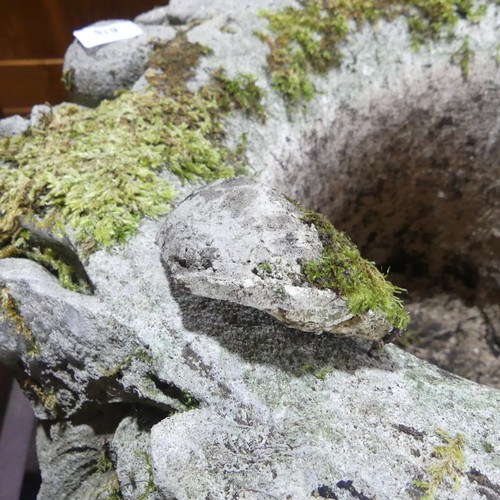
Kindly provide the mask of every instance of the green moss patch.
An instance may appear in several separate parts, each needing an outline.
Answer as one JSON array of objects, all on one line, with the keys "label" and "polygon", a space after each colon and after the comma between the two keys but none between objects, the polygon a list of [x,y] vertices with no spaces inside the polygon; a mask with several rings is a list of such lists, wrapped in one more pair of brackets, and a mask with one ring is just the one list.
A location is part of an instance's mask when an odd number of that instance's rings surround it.
[{"label": "green moss patch", "polygon": [[311,73],[322,74],[333,67],[339,67],[342,61],[342,45],[351,30],[352,22],[359,27],[365,22],[375,23],[382,18],[389,20],[401,15],[405,16],[412,36],[413,46],[417,48],[428,39],[453,37],[453,28],[461,18],[473,23],[478,22],[486,12],[487,4],[476,6],[473,0],[318,0],[304,0],[302,8],[289,7],[277,12],[264,11],[260,14],[269,21],[268,33],[261,32],[257,35],[271,47],[268,62],[269,72],[274,88],[285,96],[292,103],[301,99],[310,100],[315,94],[315,89],[309,77]]},{"label": "green moss patch", "polygon": [[[193,44],[188,41],[185,33],[179,33],[174,40],[166,43],[157,44],[153,52],[150,63],[150,70],[147,74],[148,82],[155,91],[168,95],[180,97],[190,94],[185,84],[196,75],[194,69],[198,64],[201,57],[211,54],[211,49],[198,43]],[[229,78],[222,67],[211,75],[211,83],[200,90],[200,94],[205,100],[217,102],[219,113],[227,114],[235,110],[243,110],[249,115],[253,114],[265,121],[265,111],[262,104],[263,90],[257,85],[255,76],[245,73],[239,74],[234,78]]]},{"label": "green moss patch", "polygon": [[460,433],[453,437],[440,428],[436,428],[436,433],[442,440],[444,444],[435,446],[432,451],[432,455],[435,459],[435,463],[428,469],[429,480],[425,481],[413,481],[416,486],[425,491],[425,493],[422,497],[423,500],[432,500],[436,498],[439,491],[442,487],[452,485],[454,494],[460,489],[461,477],[466,468],[464,452],[463,451],[466,443],[465,436]]},{"label": "green moss patch", "polygon": [[347,299],[349,308],[354,316],[370,310],[384,314],[391,325],[396,328],[402,330],[408,325],[410,319],[399,296],[404,290],[390,283],[376,267],[374,263],[362,258],[357,248],[347,235],[339,231],[330,223],[326,217],[311,211],[304,211],[302,219],[304,223],[313,225],[317,231],[323,246],[322,258],[303,263],[302,272],[307,282],[318,288],[333,290]]},{"label": "green moss patch", "polygon": [[220,110],[225,113],[229,113],[235,110],[240,110],[244,111],[249,115],[254,115],[262,121],[265,121],[266,116],[264,107],[262,103],[263,93],[262,89],[256,84],[256,79],[253,75],[245,73],[240,74],[235,78],[229,78],[222,67],[212,75],[213,84],[203,90],[204,96],[214,98],[217,102]]},{"label": "green moss patch", "polygon": [[[165,75],[152,75],[151,91],[144,93],[123,92],[116,99],[104,101],[94,110],[70,104],[60,105],[37,126],[18,136],[0,139],[0,257],[23,256],[42,262],[68,286],[79,282],[71,273],[50,249],[32,248],[26,232],[28,226],[63,238],[69,229],[81,257],[101,247],[107,247],[124,242],[135,232],[144,217],[157,217],[167,212],[174,195],[171,185],[165,177],[166,170],[184,182],[209,181],[233,176],[244,164],[245,137],[233,151],[225,145],[224,118],[236,108],[263,117],[262,92],[251,75],[239,75],[233,79],[227,77],[222,69],[214,74],[210,83],[195,93],[186,90],[185,81],[193,75],[193,66],[206,49],[179,37],[155,53],[153,67],[161,69],[160,62],[170,57],[179,68],[175,81],[165,76],[172,73],[172,68],[165,68]],[[183,51],[184,61],[179,60],[178,51]]]}]

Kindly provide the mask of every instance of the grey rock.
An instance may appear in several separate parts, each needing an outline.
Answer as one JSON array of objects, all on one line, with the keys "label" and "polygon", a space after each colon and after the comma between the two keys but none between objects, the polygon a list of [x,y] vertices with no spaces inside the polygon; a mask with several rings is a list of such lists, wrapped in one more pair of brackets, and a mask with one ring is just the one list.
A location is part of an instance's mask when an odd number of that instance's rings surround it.
[{"label": "grey rock", "polygon": [[[160,408],[171,411],[185,408],[176,400],[160,394],[147,374],[149,369],[148,345],[142,345],[130,329],[106,313],[105,305],[95,297],[69,291],[61,287],[57,280],[38,264],[26,259],[1,259],[0,264],[0,285],[19,306],[17,311],[32,336],[32,341],[20,335],[16,323],[4,317],[0,324],[0,362],[11,366],[19,373],[25,388],[34,406],[37,417],[44,419],[59,417],[69,418],[89,403],[134,402],[148,399],[147,392]],[[18,365],[14,360],[21,362],[22,372]],[[128,371],[134,365],[134,373]]]},{"label": "grey rock", "polygon": [[29,125],[29,121],[19,115],[15,115],[0,120],[0,137],[5,137],[12,136],[20,134],[24,132],[28,129]]},{"label": "grey rock", "polygon": [[[110,450],[114,454],[116,465],[115,470],[117,478],[121,486],[121,494],[126,498],[152,498],[147,495],[153,493],[152,489],[155,489],[153,485],[153,467],[151,455],[150,436],[150,431],[151,423],[147,423],[148,416],[146,410],[145,415],[138,416],[128,416],[122,419],[115,432],[112,440],[110,444]],[[146,420],[146,422],[140,423],[141,418]]]},{"label": "grey rock", "polygon": [[41,500],[56,498],[61,499],[68,499],[77,498],[81,500],[88,500],[95,499],[97,494],[105,494],[108,482],[112,479],[112,473],[98,470],[99,459],[103,455],[106,441],[106,435],[99,435],[89,422],[76,425],[70,422],[53,424],[48,431],[40,426],[37,433],[37,450],[38,460],[43,463],[42,474],[42,484],[37,498]]},{"label": "grey rock", "polygon": [[139,24],[146,25],[168,25],[168,21],[167,12],[168,6],[162,7],[157,7],[147,12],[141,14],[137,16],[134,20],[134,22]]},{"label": "grey rock", "polygon": [[257,3],[250,0],[233,0],[206,2],[203,0],[172,0],[165,9],[168,19],[172,25],[186,25],[193,21],[199,20],[208,21],[213,18],[220,16],[224,16],[227,18],[235,18],[238,22],[241,16],[245,17],[245,13],[249,12],[253,15],[263,9],[267,8],[277,10],[290,5],[297,5],[297,3],[289,0],[261,0]]},{"label": "grey rock", "polygon": [[[169,2],[169,5],[165,9],[165,13],[171,25],[187,25],[191,20],[209,18],[214,14],[213,7],[211,2],[207,3],[199,0],[189,0],[182,2]],[[219,4],[215,4],[216,12],[221,13]]]},{"label": "grey rock", "polygon": [[357,317],[355,327],[352,321],[355,316],[350,312],[346,298],[332,290],[324,290],[308,285],[302,275],[301,264],[314,260],[320,260],[323,247],[316,229],[302,222],[302,211],[276,191],[247,177],[216,182],[193,193],[171,213],[160,231],[158,239],[164,265],[171,278],[192,293],[213,299],[226,300],[265,311],[291,327],[314,333],[331,332],[340,335],[355,335],[375,341],[382,339],[391,328],[383,315],[369,311]]},{"label": "grey rock", "polygon": [[[86,106],[95,106],[104,98],[113,98],[117,90],[130,88],[140,78],[147,66],[149,56],[153,48],[153,41],[168,41],[175,37],[176,31],[168,26],[140,25],[143,30],[143,34],[135,38],[99,46],[92,49],[86,49],[75,39],[66,51],[63,69],[63,79],[73,101]],[[116,20],[96,22],[93,26],[104,26]]]},{"label": "grey rock", "polygon": [[32,108],[29,120],[31,127],[35,127],[40,123],[44,116],[52,113],[52,107],[46,104],[36,105]]},{"label": "grey rock", "polygon": [[[92,368],[94,362],[107,367],[123,357],[122,347],[93,348],[84,338],[76,345],[66,346],[53,321],[39,313],[41,307],[60,317],[44,273],[31,262],[20,279],[21,267],[0,268],[0,277],[20,302],[20,311],[33,328],[43,353],[36,361],[50,384],[52,373],[60,378],[76,372],[73,366],[87,363],[89,375],[81,380],[95,377],[95,386],[110,404],[82,389],[77,396],[87,404],[73,415],[87,424],[102,412],[114,408],[108,430],[118,466],[117,472],[127,498],[135,498],[129,487],[129,476],[145,477],[144,462],[134,450],[147,451],[145,436],[131,418],[139,407],[148,418],[155,407],[164,409],[165,393],[188,390],[201,406],[190,411],[156,417],[158,423],[152,427],[150,442],[155,484],[166,497],[184,499],[206,497],[224,498],[237,494],[260,499],[269,494],[305,498],[321,485],[329,485],[341,499],[349,495],[335,484],[348,479],[362,494],[384,498],[409,497],[413,480],[427,474],[433,446],[442,443],[434,430],[437,425],[452,434],[465,434],[467,465],[478,470],[496,484],[500,478],[496,455],[484,451],[483,442],[497,443],[500,438],[500,393],[450,375],[389,345],[373,359],[367,355],[368,345],[358,340],[290,331],[265,313],[235,304],[193,296],[170,286],[160,261],[160,250],[153,244],[158,225],[148,221],[129,244],[110,253],[100,252],[90,258],[89,272],[99,292],[93,298],[57,289],[58,298],[79,309],[97,300],[103,309],[94,308],[97,328],[107,316],[127,328],[120,328],[123,346],[130,342],[146,345],[155,361],[144,372],[139,363],[124,367],[115,387]],[[73,485],[77,476],[87,487],[99,479],[71,465],[77,457],[68,452],[67,461],[57,461],[62,482]],[[50,350],[41,343],[46,329],[60,347],[61,364],[50,364]],[[464,475],[460,491],[453,498],[478,498],[478,485]],[[117,332],[96,329],[94,340],[98,345]],[[34,290],[43,286],[46,294],[21,294],[19,283]],[[41,458],[48,475],[56,465]],[[98,444],[94,444],[87,461],[97,457]],[[156,391],[144,388],[148,379],[155,381]],[[69,437],[64,449],[72,450],[71,441],[80,438]],[[63,498],[73,490],[58,490]],[[30,310],[40,316],[36,324]]]},{"label": "grey rock", "polygon": [[[265,100],[267,119],[264,125],[253,122],[243,115],[234,114],[228,121],[231,145],[244,132],[248,139],[247,156],[250,172],[263,182],[298,200],[306,207],[327,215],[337,228],[346,231],[361,250],[362,255],[389,271],[389,278],[407,289],[417,300],[445,289],[465,299],[461,314],[467,318],[467,302],[475,301],[484,312],[499,301],[500,263],[498,253],[500,209],[493,176],[498,176],[500,151],[500,94],[498,85],[500,69],[495,61],[496,46],[493,42],[500,26],[498,8],[490,4],[483,19],[478,25],[459,20],[456,30],[460,36],[467,35],[473,54],[468,78],[464,80],[457,55],[463,41],[429,41],[417,52],[413,50],[406,20],[381,21],[374,32],[368,25],[352,32],[342,50],[344,59],[341,70],[311,78],[319,94],[308,103],[300,103],[290,112],[279,95],[269,88],[269,79],[265,72],[268,47],[255,41],[254,31],[266,30],[266,22],[256,14],[260,7],[274,9],[273,2],[262,1],[232,16],[231,32],[221,30],[225,18],[213,1],[209,6],[216,14],[187,32],[190,41],[210,45],[214,54],[201,60],[200,69],[190,86],[194,88],[207,83],[207,75],[223,65],[231,75],[249,71],[258,77],[258,84],[268,91]],[[497,357],[500,323],[495,319],[483,343],[491,345],[489,357]],[[498,386],[498,378],[478,372],[474,380]],[[463,373],[453,359],[442,367]],[[455,333],[453,321],[446,327],[449,334]],[[436,359],[428,345],[426,359]],[[478,366],[471,355],[468,364]]]},{"label": "grey rock", "polygon": [[[351,498],[349,491],[341,488],[342,482],[351,481],[355,490],[365,498],[409,498],[419,494],[411,482],[418,477],[428,477],[426,470],[432,461],[432,448],[441,441],[429,425],[432,421],[448,430],[460,428],[467,437],[467,467],[476,467],[498,485],[498,475],[493,457],[487,458],[488,465],[472,450],[482,441],[480,426],[475,418],[471,429],[459,425],[457,407],[448,407],[443,414],[435,413],[435,404],[444,397],[460,406],[480,387],[458,380],[454,381],[418,362],[390,347],[384,362],[359,366],[354,371],[334,370],[323,380],[311,373],[299,376],[289,373],[290,377],[268,365],[267,375],[254,380],[251,367],[246,374],[248,381],[263,398],[254,402],[264,403],[269,413],[261,414],[257,405],[252,412],[247,407],[238,414],[223,412],[215,415],[207,409],[180,414],[164,420],[153,428],[151,437],[157,484],[168,497],[183,499],[206,497],[226,498],[238,495],[248,498],[310,498],[313,492],[322,486],[327,486],[341,499]],[[488,403],[498,406],[498,392],[481,388],[479,418],[489,418],[491,408]],[[441,489],[442,498],[480,498],[478,487],[464,478],[459,492],[447,494]],[[488,427],[488,440],[498,434]],[[340,360],[334,353],[332,365]],[[360,433],[359,420],[364,422]]]}]

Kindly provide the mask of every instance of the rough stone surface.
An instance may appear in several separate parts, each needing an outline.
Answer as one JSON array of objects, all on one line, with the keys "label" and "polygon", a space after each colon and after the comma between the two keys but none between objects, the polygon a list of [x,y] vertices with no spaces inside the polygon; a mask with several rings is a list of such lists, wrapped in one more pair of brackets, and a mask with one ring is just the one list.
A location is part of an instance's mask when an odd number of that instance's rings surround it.
[{"label": "rough stone surface", "polygon": [[[150,416],[155,413],[150,410],[137,407],[132,415],[122,418],[116,430],[110,443],[110,449],[115,458],[116,464],[116,476],[122,486],[122,495],[126,498],[140,498],[142,494],[147,498],[149,493],[155,493],[147,490],[155,488],[147,484],[153,481],[153,475],[150,439],[150,431],[152,424],[156,423],[156,419]],[[164,412],[161,417],[165,416]]]},{"label": "rough stone surface", "polygon": [[377,342],[389,333],[390,326],[384,315],[370,311],[357,316],[355,325],[345,297],[331,290],[322,290],[308,285],[302,275],[301,264],[314,260],[320,260],[323,247],[316,229],[302,222],[302,211],[278,192],[246,177],[220,181],[194,192],[170,215],[160,231],[158,242],[162,252],[162,260],[171,278],[194,294],[214,299],[229,301],[264,311],[284,322],[287,326],[314,333],[330,332],[340,335],[355,335]]},{"label": "rough stone surface", "polygon": [[[15,370],[45,426],[40,438],[41,462],[45,484],[40,499],[102,497],[102,488],[117,473],[125,498],[135,498],[144,491],[129,487],[134,477],[149,477],[143,453],[151,453],[155,484],[166,498],[310,498],[313,492],[333,492],[339,499],[358,498],[394,499],[419,497],[412,481],[430,479],[429,470],[436,462],[432,448],[442,444],[435,428],[465,436],[465,463],[457,493],[448,482],[439,490],[438,499],[497,498],[500,494],[500,391],[463,380],[391,346],[370,358],[366,341],[292,331],[267,314],[249,307],[186,293],[166,277],[155,241],[161,222],[145,221],[137,235],[122,247],[93,254],[86,268],[97,290],[92,297],[66,291],[35,263],[18,260],[0,261],[0,286],[9,290],[41,353],[30,358],[27,344],[10,321],[0,321],[0,361]],[[459,296],[492,319],[498,317],[500,266],[498,256],[500,210],[498,192],[500,111],[499,72],[495,59],[500,19],[498,7],[489,6],[485,18],[476,26],[459,23],[457,30],[468,35],[474,55],[466,82],[452,56],[460,47],[459,42],[432,42],[413,53],[405,21],[380,22],[376,31],[367,26],[350,36],[342,68],[313,79],[319,95],[291,116],[280,96],[271,91],[265,71],[267,47],[253,35],[267,24],[256,12],[293,4],[289,1],[233,1],[191,2],[172,0],[166,12],[170,23],[202,18],[201,24],[186,26],[188,39],[212,47],[213,54],[203,59],[191,87],[204,83],[210,71],[223,65],[231,75],[241,71],[254,73],[268,93],[264,102],[269,116],[264,126],[242,114],[229,119],[229,143],[234,144],[247,132],[249,170],[262,181],[329,215],[337,226],[348,231],[373,260],[390,265],[408,288],[432,294],[435,288]],[[117,471],[98,475],[95,465],[107,440]],[[52,410],[42,405],[49,395],[59,402]],[[91,76],[96,96],[100,81]],[[232,30],[219,30],[229,22]],[[492,339],[500,330],[493,325]]]},{"label": "rough stone surface", "polygon": [[17,135],[27,130],[29,126],[29,121],[19,115],[15,115],[10,117],[6,118],[0,120],[0,137],[5,137],[10,136]]},{"label": "rough stone surface", "polygon": [[[99,46],[91,49],[86,49],[75,39],[66,52],[63,70],[65,83],[73,101],[83,105],[90,106],[97,105],[102,99],[112,98],[117,90],[130,88],[143,73],[147,65],[154,41],[167,41],[173,39],[176,33],[174,29],[166,26],[148,25],[140,25],[143,34],[135,38]],[[117,20],[95,22],[94,26],[104,26]]]},{"label": "rough stone surface", "polygon": [[[354,488],[371,498],[406,498],[413,491],[412,480],[425,476],[433,462],[432,447],[441,443],[434,429],[439,426],[453,435],[464,433],[467,441],[465,451],[467,469],[477,469],[494,484],[500,483],[496,444],[500,438],[500,393],[448,374],[389,345],[375,359],[367,355],[369,343],[289,330],[265,313],[234,304],[198,297],[171,287],[163,271],[158,247],[153,243],[157,225],[148,222],[126,247],[111,252],[93,255],[88,268],[99,292],[92,298],[64,290],[33,263],[28,263],[24,278],[21,267],[13,269],[10,261],[0,268],[0,279],[22,305],[21,312],[34,332],[43,354],[30,362],[45,367],[45,377],[55,373],[61,379],[55,393],[62,398],[67,387],[77,393],[70,379],[83,377],[73,368],[84,363],[112,366],[125,354],[117,344],[102,350],[86,347],[85,334],[77,346],[66,346],[62,337],[81,338],[82,326],[73,334],[53,327],[59,316],[54,295],[70,304],[101,303],[102,310],[94,306],[95,342],[109,342],[99,327],[105,316],[115,319],[123,343],[129,337],[147,348],[155,362],[143,369],[137,363],[125,364],[113,378],[116,384],[103,384],[103,372],[92,368],[86,370],[110,405],[90,398],[89,383],[83,382],[78,397],[89,405],[74,414],[74,406],[61,405],[60,417],[72,414],[84,423],[111,420],[106,430],[118,437],[111,447],[117,453],[118,475],[127,493],[127,469],[144,478],[144,461],[136,452],[149,449],[133,421],[124,422],[122,418],[146,416],[145,430],[152,427],[150,444],[155,483],[167,498],[231,497],[236,494],[258,499],[266,496],[306,498],[321,485],[329,485],[341,499],[350,495],[336,485],[341,481],[353,481]],[[75,451],[41,460],[48,471],[57,469],[68,496],[77,484],[98,481],[93,469],[74,466]],[[2,361],[7,363],[20,348],[15,344],[17,334],[2,323]],[[48,365],[50,345],[43,332],[46,322],[54,344],[60,344],[61,355],[74,364],[65,367]],[[192,407],[182,395],[186,389],[200,404],[199,408],[169,416],[167,401],[177,400],[178,408]],[[479,498],[478,485],[464,476],[461,489],[453,498]],[[51,322],[38,311],[34,317],[28,311],[36,303],[56,316]],[[88,464],[99,454],[102,438],[81,459]],[[71,435],[60,446],[73,451],[72,442],[80,437]],[[107,410],[115,417],[97,418],[95,412]],[[483,451],[488,442],[494,447],[493,453]],[[81,312],[77,321],[66,321],[75,327],[81,323]],[[87,352],[83,361],[77,353]]]},{"label": "rough stone surface", "polygon": [[158,7],[146,12],[141,14],[137,16],[134,20],[134,22],[144,25],[168,25],[168,16],[167,18],[168,11],[168,7]]},{"label": "rough stone surface", "polygon": [[[142,401],[148,392],[159,407],[171,411],[185,408],[177,400],[166,396],[159,398],[155,385],[148,377],[149,358],[142,355],[148,352],[148,345],[143,345],[130,328],[120,323],[111,315],[107,314],[104,304],[95,297],[73,293],[61,287],[57,280],[38,264],[26,259],[1,259],[0,264],[0,286],[5,288],[18,304],[18,312],[33,334],[35,344],[41,351],[41,359],[30,354],[33,346],[17,332],[13,322],[2,322],[0,333],[0,360],[12,363],[14,353],[19,353],[22,368],[14,366],[33,402],[37,418],[49,419],[62,415],[70,417],[78,413],[85,405],[110,403]],[[56,395],[58,401],[53,409],[44,404],[44,396]],[[134,370],[124,374],[121,369],[135,366]],[[44,391],[41,398],[37,388],[43,386]]]},{"label": "rough stone surface", "polygon": [[[42,471],[42,485],[37,498],[76,498],[88,500],[96,497],[96,492],[104,491],[106,483],[111,478],[104,474],[99,474],[97,469],[99,457],[102,453],[105,438],[97,435],[91,425],[87,424],[75,425],[66,422],[52,425],[48,431],[40,426],[38,430],[37,443],[37,450],[38,460],[43,464]],[[82,471],[85,471],[86,480],[82,482]],[[62,463],[64,468],[64,474],[61,474],[61,467]]]},{"label": "rough stone surface", "polygon": [[32,108],[29,119],[29,123],[31,127],[37,126],[41,121],[45,115],[52,113],[52,107],[46,104],[36,105]]},{"label": "rough stone surface", "polygon": [[[215,15],[224,14],[224,10],[220,2],[205,2],[198,0],[188,0],[181,2],[172,2],[165,8],[164,13],[172,25],[186,25],[190,22],[199,19],[209,19]],[[228,15],[234,8],[234,0],[227,2],[228,9],[227,11]],[[247,6],[240,2],[240,7],[242,10]]]},{"label": "rough stone surface", "polygon": [[463,300],[448,294],[441,294],[406,304],[412,317],[412,321],[410,329],[402,340],[402,344],[407,351],[465,378],[500,388],[500,343],[495,334],[499,324],[498,317],[490,318],[490,309],[475,305],[464,304]]},{"label": "rough stone surface", "polygon": [[[42,464],[42,485],[38,498],[75,498],[82,499],[109,498],[121,483],[121,491],[124,498],[140,498],[142,494],[147,496],[148,482],[152,473],[148,463],[150,455],[150,438],[149,431],[152,424],[150,415],[143,415],[140,406],[108,405],[86,414],[83,422],[78,418],[72,421],[39,428],[37,439],[37,449],[38,457]],[[113,459],[115,467],[110,464]]]}]

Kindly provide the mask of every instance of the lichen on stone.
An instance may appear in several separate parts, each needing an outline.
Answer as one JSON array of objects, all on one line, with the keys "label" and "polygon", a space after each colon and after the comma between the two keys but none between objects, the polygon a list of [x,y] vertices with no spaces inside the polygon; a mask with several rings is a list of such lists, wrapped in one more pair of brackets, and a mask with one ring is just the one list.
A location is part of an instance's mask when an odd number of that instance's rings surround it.
[{"label": "lichen on stone", "polygon": [[302,222],[314,226],[322,242],[323,248],[321,259],[315,259],[302,263],[302,273],[307,282],[318,288],[334,290],[339,293],[347,299],[349,308],[353,315],[357,316],[364,312],[371,311],[384,314],[391,325],[399,330],[403,330],[408,324],[410,319],[399,296],[405,290],[390,283],[382,273],[376,268],[375,264],[363,258],[355,245],[346,234],[337,230],[326,217],[312,211],[303,211]]},{"label": "lichen on stone", "polygon": [[330,69],[342,65],[342,43],[346,41],[354,23],[358,28],[367,22],[374,23],[381,19],[391,20],[400,15],[405,16],[411,34],[413,47],[417,49],[429,39],[454,38],[454,28],[460,18],[472,23],[478,23],[486,12],[488,2],[477,6],[473,0],[372,0],[303,0],[302,8],[288,7],[275,13],[264,9],[260,15],[269,21],[268,32],[258,32],[258,36],[269,45],[268,68],[273,87],[284,95],[289,102],[294,103],[302,99],[309,100],[317,93],[310,78],[311,73],[324,74]]}]

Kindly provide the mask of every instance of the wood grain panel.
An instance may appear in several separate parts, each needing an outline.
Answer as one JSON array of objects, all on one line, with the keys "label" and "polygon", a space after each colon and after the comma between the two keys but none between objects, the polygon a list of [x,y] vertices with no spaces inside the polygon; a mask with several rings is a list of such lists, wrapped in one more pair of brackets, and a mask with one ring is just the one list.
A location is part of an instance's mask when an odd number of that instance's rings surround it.
[{"label": "wood grain panel", "polygon": [[0,106],[5,116],[28,113],[33,105],[45,103],[56,104],[68,99],[67,93],[61,81],[63,59],[49,59],[47,60],[25,60],[9,61],[3,61],[0,65]]}]

